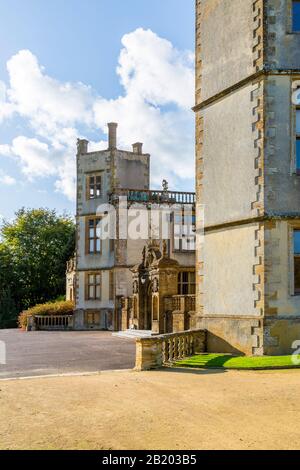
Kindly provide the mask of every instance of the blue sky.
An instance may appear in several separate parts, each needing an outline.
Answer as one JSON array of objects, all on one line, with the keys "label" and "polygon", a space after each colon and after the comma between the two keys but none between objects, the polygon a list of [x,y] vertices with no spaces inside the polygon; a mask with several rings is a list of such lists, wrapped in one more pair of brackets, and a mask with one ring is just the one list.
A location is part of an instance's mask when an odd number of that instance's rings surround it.
[{"label": "blue sky", "polygon": [[193,190],[193,118],[191,110],[193,90],[192,84],[194,39],[194,0],[0,0],[0,216],[11,217],[17,208],[44,206],[74,213],[71,173],[74,180],[74,146],[77,135],[88,137],[94,147],[105,148],[105,123],[112,118],[120,122],[120,146],[128,147],[135,140],[145,141],[152,156],[153,174],[152,185],[158,186],[160,180],[167,176],[173,188]]}]

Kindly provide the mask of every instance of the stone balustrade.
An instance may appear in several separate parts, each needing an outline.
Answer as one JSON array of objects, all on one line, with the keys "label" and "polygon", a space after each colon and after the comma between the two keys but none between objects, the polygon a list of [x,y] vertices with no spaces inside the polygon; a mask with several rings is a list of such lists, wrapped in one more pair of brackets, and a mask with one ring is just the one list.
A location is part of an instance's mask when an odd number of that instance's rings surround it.
[{"label": "stone balustrade", "polygon": [[28,330],[57,330],[55,331],[63,330],[61,331],[68,330],[73,330],[73,315],[53,315],[49,316],[39,315],[41,316],[36,316],[28,318]]},{"label": "stone balustrade", "polygon": [[194,205],[196,201],[195,193],[187,192],[168,191],[154,190],[145,190],[123,189],[117,189],[112,196],[126,196],[129,202],[148,203],[186,204]]},{"label": "stone balustrade", "polygon": [[164,301],[165,303],[165,310],[168,311],[192,312],[195,311],[195,306],[196,296],[194,295],[177,295],[170,297],[166,297]]},{"label": "stone balustrade", "polygon": [[202,330],[191,330],[179,333],[167,334],[144,338],[138,338],[136,341],[136,363],[135,370],[139,371],[155,369],[163,366],[164,365],[172,364],[173,362],[195,354],[206,352],[206,331]]}]

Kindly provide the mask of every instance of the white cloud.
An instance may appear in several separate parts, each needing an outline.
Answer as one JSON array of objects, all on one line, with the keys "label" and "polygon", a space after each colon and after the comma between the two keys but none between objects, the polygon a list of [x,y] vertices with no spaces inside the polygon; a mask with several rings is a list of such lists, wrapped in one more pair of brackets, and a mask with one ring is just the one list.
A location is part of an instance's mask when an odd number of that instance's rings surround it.
[{"label": "white cloud", "polygon": [[[0,171],[0,183],[1,185],[5,185],[10,186],[16,184],[16,180],[12,177],[6,174],[1,170]],[[0,217],[1,219],[1,215]]]},{"label": "white cloud", "polygon": [[6,86],[4,82],[2,81],[0,81],[0,104],[1,104],[5,103],[6,99]]},{"label": "white cloud", "polygon": [[55,130],[55,125],[67,126],[82,122],[88,124],[92,124],[92,116],[91,109],[93,100],[91,88],[81,83],[62,83],[48,76],[44,72],[44,68],[40,66],[36,57],[28,50],[22,50],[14,56],[8,61],[7,66],[10,78],[10,89],[8,93],[10,100],[15,106],[20,114],[30,119],[37,128],[42,127],[50,130]]},{"label": "white cloud", "polygon": [[7,91],[6,84],[2,81],[0,79],[0,123],[5,119],[10,118],[12,115],[14,111],[14,107],[11,103],[7,101]]},{"label": "white cloud", "polygon": [[129,95],[134,95],[138,98],[142,98],[144,102],[159,106],[170,103],[175,103],[186,109],[192,106],[193,100],[194,73],[193,70],[193,54],[189,53],[180,52],[173,47],[172,43],[158,36],[150,30],[146,31],[140,28],[133,32],[124,36],[122,40],[123,48],[120,55],[119,62],[119,66],[117,70],[128,96]]},{"label": "white cloud", "polygon": [[0,144],[0,156],[7,156],[7,157],[11,156],[11,146],[7,144]]},{"label": "white cloud", "polygon": [[35,138],[31,139],[24,136],[19,136],[13,140],[11,150],[14,155],[19,157],[24,174],[31,178],[38,177],[45,177],[55,175],[57,171],[57,165],[59,162],[59,157],[61,157],[50,151],[49,145],[40,141]]},{"label": "white cloud", "polygon": [[[55,188],[71,199],[75,196],[75,168],[76,138],[81,134],[80,130],[84,128],[93,131],[100,128],[106,133],[106,122],[117,121],[119,125],[119,146],[127,148],[135,141],[143,141],[147,152],[151,153],[153,183],[158,184],[166,177],[173,186],[186,178],[192,178],[194,174],[194,159],[193,114],[190,109],[193,103],[194,85],[193,53],[176,50],[170,42],[159,37],[150,30],[138,29],[124,36],[117,71],[124,89],[123,95],[114,100],[108,100],[98,95],[89,87],[81,83],[62,83],[47,75],[35,56],[28,50],[20,51],[7,62],[10,81],[8,88],[0,81],[0,120],[11,115],[15,112],[28,123],[35,134],[34,139],[19,135],[8,145],[0,145],[0,155],[16,157],[23,173],[29,178],[56,176]],[[98,143],[92,142],[91,148],[105,148],[107,144],[103,142]]]}]

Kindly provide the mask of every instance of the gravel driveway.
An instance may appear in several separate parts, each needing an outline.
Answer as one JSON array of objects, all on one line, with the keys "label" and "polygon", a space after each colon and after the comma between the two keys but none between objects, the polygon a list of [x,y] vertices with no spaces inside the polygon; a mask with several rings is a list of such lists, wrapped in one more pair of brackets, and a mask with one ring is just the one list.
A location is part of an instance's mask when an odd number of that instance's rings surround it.
[{"label": "gravel driveway", "polygon": [[119,369],[130,369],[134,367],[135,357],[135,340],[113,337],[110,332],[26,332],[15,329],[13,330],[0,330],[0,341],[4,342],[6,347],[6,365],[0,365],[0,378],[24,377],[68,373],[80,373]]}]

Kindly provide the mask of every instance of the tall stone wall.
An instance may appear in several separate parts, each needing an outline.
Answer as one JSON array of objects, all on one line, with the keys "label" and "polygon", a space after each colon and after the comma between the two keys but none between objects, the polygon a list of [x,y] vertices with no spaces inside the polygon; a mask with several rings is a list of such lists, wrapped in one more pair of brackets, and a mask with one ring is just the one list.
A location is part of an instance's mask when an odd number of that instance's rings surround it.
[{"label": "tall stone wall", "polygon": [[196,176],[198,233],[202,227],[204,208],[205,241],[197,248],[197,314],[199,327],[208,329],[208,349],[241,352],[248,354],[279,354],[292,352],[292,342],[300,338],[300,298],[293,293],[293,229],[300,227],[300,179],[295,170],[295,109],[292,102],[292,92],[300,75],[300,36],[291,31],[291,0],[196,0]]}]

